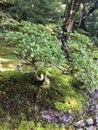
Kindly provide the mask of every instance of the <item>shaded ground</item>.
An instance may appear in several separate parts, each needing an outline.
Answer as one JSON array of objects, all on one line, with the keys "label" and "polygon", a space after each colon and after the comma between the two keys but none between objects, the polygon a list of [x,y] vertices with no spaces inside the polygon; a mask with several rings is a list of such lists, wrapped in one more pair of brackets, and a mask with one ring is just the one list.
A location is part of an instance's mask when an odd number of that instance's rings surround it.
[{"label": "shaded ground", "polygon": [[19,61],[15,55],[14,55],[13,51],[14,47],[4,45],[4,43],[0,43],[0,71],[4,71],[15,70],[17,65]]}]

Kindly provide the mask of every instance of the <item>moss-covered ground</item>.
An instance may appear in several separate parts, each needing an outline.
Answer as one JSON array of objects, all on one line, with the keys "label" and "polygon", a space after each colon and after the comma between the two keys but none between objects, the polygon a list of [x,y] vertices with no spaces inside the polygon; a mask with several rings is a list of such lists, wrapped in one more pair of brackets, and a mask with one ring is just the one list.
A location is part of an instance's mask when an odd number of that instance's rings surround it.
[{"label": "moss-covered ground", "polygon": [[[54,110],[66,112],[70,110],[73,113],[81,113],[82,109],[82,104],[85,99],[83,93],[76,87],[79,86],[79,85],[75,79],[70,75],[63,75],[61,71],[54,67],[49,67],[42,70],[40,70],[44,73],[45,77],[45,81],[40,83],[34,79],[34,77],[33,73],[22,73],[17,70],[16,67],[19,62],[19,60],[14,56],[13,51],[14,48],[6,45],[2,43],[0,43],[0,130],[53,130],[51,129],[59,130],[65,130],[65,128],[59,126],[54,124],[50,124],[46,123],[46,124],[41,123],[41,119],[38,114],[37,112],[40,111],[50,109],[54,109]],[[74,130],[73,126],[72,128],[71,126],[70,130]],[[34,122],[35,120],[36,124]]]},{"label": "moss-covered ground", "polygon": [[17,57],[14,55],[13,51],[14,47],[8,46],[7,46],[3,43],[0,42],[0,71],[4,71],[15,70],[16,68],[16,64],[17,66],[18,61]]}]

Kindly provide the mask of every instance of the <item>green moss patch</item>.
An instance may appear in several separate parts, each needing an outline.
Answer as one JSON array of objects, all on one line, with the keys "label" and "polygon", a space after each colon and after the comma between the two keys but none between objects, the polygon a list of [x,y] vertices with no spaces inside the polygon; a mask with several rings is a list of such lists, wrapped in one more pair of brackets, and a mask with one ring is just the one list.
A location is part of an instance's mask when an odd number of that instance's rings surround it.
[{"label": "green moss patch", "polygon": [[4,58],[7,59],[5,58],[15,60],[17,59],[13,52],[13,51],[15,48],[11,46],[9,46],[2,42],[0,42],[0,57]]},{"label": "green moss patch", "polygon": [[[20,130],[22,130],[22,126],[24,129],[28,128],[28,130],[29,130],[29,123],[27,123],[27,126],[20,124],[20,123],[23,120],[35,120],[40,121],[40,116],[38,113],[38,112],[43,110],[52,109],[65,112],[69,110],[71,110],[74,112],[80,112],[82,107],[82,103],[84,99],[84,95],[80,91],[75,88],[75,86],[77,83],[77,81],[76,81],[70,76],[62,74],[61,71],[56,68],[52,67],[48,68],[46,68],[40,71],[44,73],[45,77],[45,81],[41,82],[35,81],[33,73],[24,73],[24,74],[17,71],[14,71],[0,72],[0,119],[8,121],[8,122],[12,120],[11,124],[15,124],[19,123],[19,129]],[[34,126],[32,124],[30,127],[31,130],[31,126]],[[37,127],[38,130],[41,128]],[[15,119],[15,123],[14,121]],[[2,129],[3,130],[3,126]]]},{"label": "green moss patch", "polygon": [[69,130],[67,129],[71,130],[75,130],[74,127],[70,126],[71,127],[66,128],[63,126],[59,126],[55,124],[50,123],[52,124],[47,123],[49,124],[46,123],[42,125],[41,123],[37,123],[36,126],[33,121],[22,121],[21,123],[16,125],[16,127],[11,125],[10,123],[1,123],[0,126],[0,130],[12,130],[10,129],[18,130],[16,129],[21,130],[55,130],[53,129],[58,130]]},{"label": "green moss patch", "polygon": [[5,43],[0,42],[0,71],[8,71],[12,70],[12,71],[16,69],[16,66],[19,61],[17,57],[15,56],[13,52],[14,48],[14,47],[9,46],[4,44]]},{"label": "green moss patch", "polygon": [[82,108],[82,104],[85,99],[84,98],[83,94],[80,90],[76,88],[77,84],[77,81],[73,78],[70,76],[62,74],[61,71],[56,68],[52,67],[53,68],[49,68],[45,70],[47,76],[49,77],[50,81],[50,93],[49,91],[51,98],[51,99],[54,103],[57,110],[61,111],[65,111],[65,112],[69,110],[70,108],[72,111],[76,111],[74,112],[79,111],[77,112],[81,111]]}]

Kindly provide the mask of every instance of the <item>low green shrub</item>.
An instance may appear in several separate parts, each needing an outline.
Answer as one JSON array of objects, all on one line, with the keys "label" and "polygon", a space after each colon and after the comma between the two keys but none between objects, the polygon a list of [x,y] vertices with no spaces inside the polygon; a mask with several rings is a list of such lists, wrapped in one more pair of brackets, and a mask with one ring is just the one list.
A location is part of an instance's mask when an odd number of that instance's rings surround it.
[{"label": "low green shrub", "polygon": [[36,63],[40,65],[45,66],[52,64],[53,66],[53,64],[58,66],[63,65],[65,60],[63,52],[60,48],[60,43],[58,39],[53,35],[52,36],[52,32],[53,30],[47,26],[33,24],[29,22],[22,21],[21,23],[17,22],[13,21],[15,22],[10,23],[10,27],[14,28],[15,29],[16,27],[16,30],[9,31],[9,30],[4,31],[1,35],[1,36],[7,44],[14,46],[15,46],[16,50],[15,48],[14,52],[18,58],[22,59],[31,65],[36,66]]},{"label": "low green shrub", "polygon": [[98,69],[97,62],[94,57],[95,54],[94,50],[98,49],[97,48],[96,49],[94,45],[91,41],[87,36],[79,34],[80,33],[73,33],[72,35],[72,39],[68,42],[70,50],[70,55],[72,62],[73,63],[71,63],[74,69],[74,77],[75,77],[79,80],[84,84],[83,87],[88,88],[86,89],[92,90],[97,87],[98,83]]}]

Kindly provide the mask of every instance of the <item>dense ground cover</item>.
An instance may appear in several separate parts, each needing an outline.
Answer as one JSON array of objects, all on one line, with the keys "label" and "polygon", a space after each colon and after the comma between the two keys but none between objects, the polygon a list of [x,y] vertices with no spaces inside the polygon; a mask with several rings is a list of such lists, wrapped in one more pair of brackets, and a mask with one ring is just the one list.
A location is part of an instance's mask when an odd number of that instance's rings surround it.
[{"label": "dense ground cover", "polygon": [[[58,126],[51,124],[50,125],[46,123],[47,124],[41,123],[45,125],[46,126],[44,126],[39,123],[43,121],[43,117],[39,117],[38,112],[36,116],[36,112],[43,110],[52,109],[59,111],[63,111],[66,112],[70,109],[75,112],[78,111],[76,112],[81,113],[82,103],[84,99],[83,95],[80,91],[76,89],[77,85],[77,82],[71,76],[63,75],[60,70],[54,67],[44,68],[42,71],[46,77],[48,79],[42,83],[36,81],[32,72],[30,73],[22,73],[17,70],[17,65],[19,61],[15,57],[12,52],[12,48],[3,44],[2,43],[0,54],[1,52],[1,56],[0,56],[2,68],[0,68],[0,117],[1,123],[0,127],[2,130],[11,129],[11,127],[18,127],[19,130],[27,129],[29,130],[35,127],[34,124],[34,120],[38,120],[38,126],[36,126],[36,129],[46,129],[53,129],[53,126],[56,130],[61,129]],[[10,68],[10,65],[12,65],[12,68]]]}]

